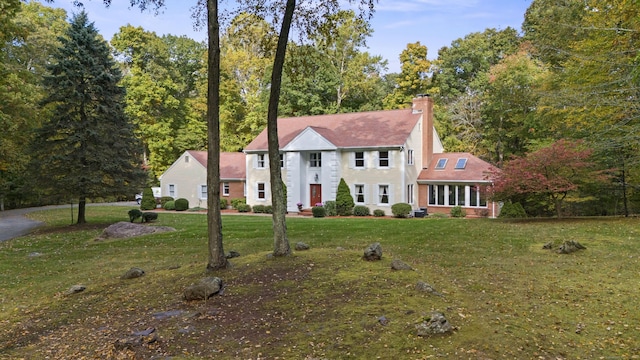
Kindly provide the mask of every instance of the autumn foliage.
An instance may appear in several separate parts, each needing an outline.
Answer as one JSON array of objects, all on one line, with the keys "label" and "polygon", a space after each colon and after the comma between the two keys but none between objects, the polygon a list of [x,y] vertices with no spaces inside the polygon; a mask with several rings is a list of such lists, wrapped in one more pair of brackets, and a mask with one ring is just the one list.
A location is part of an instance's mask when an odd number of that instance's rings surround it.
[{"label": "autumn foliage", "polygon": [[504,169],[493,171],[492,176],[494,180],[494,190],[493,199],[498,200],[507,200],[524,195],[540,195],[548,197],[558,216],[561,217],[561,208],[562,202],[570,192],[578,190],[581,185],[587,182],[605,180],[599,171],[595,171],[593,162],[590,160],[592,149],[586,148],[583,141],[573,141],[562,139],[546,147],[542,148],[523,157],[515,157],[505,165]]}]

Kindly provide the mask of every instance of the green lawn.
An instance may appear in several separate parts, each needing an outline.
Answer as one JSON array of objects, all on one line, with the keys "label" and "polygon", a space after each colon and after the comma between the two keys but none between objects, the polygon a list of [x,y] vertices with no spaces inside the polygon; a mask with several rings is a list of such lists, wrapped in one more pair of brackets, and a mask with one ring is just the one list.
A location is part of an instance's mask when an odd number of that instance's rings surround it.
[{"label": "green lawn", "polygon": [[[224,251],[236,250],[243,256],[232,259],[233,268],[215,273],[227,284],[223,294],[202,302],[182,302],[182,289],[206,275],[206,217],[202,214],[161,213],[155,224],[176,227],[177,232],[120,240],[94,241],[104,227],[112,223],[127,220],[127,208],[95,207],[88,208],[89,226],[70,226],[68,209],[34,213],[30,217],[50,224],[32,235],[0,244],[0,359],[150,358],[168,355],[175,359],[430,359],[640,359],[640,312],[636,306],[640,295],[639,239],[640,219],[613,218],[513,221],[478,219],[288,218],[289,243],[306,242],[312,248],[278,260],[266,258],[272,248],[271,217],[224,215]],[[435,310],[443,312],[457,330],[450,335],[426,338],[416,336],[415,325]],[[157,341],[128,349],[116,349],[114,342],[148,328],[156,328]],[[578,241],[588,249],[568,256],[541,249],[546,242]],[[361,259],[365,246],[380,241],[384,252],[382,262],[366,262]],[[146,276],[131,280],[118,279],[133,265],[145,269]],[[445,296],[441,297],[415,290],[416,282],[426,281]],[[392,271],[389,264],[397,258],[411,265],[416,271]],[[65,297],[64,291],[79,283],[88,287],[81,293]],[[158,313],[170,311],[176,316],[161,318]],[[377,320],[383,316],[389,321],[385,326]]]}]

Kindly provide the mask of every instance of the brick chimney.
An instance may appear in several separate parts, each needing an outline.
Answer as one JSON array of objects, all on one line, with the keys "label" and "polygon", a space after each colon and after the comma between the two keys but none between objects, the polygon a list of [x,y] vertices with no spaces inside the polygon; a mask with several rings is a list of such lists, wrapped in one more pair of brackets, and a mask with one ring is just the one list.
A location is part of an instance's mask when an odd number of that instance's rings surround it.
[{"label": "brick chimney", "polygon": [[429,166],[433,157],[434,135],[433,106],[433,99],[427,94],[419,94],[412,100],[412,109],[414,113],[422,113],[422,168],[425,169]]}]

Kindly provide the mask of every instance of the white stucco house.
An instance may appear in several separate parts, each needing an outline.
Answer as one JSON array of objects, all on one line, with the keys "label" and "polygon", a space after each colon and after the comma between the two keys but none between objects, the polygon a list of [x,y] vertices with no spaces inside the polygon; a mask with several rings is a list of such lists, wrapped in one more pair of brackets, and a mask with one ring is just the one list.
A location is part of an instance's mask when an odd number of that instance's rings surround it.
[{"label": "white stucco house", "polygon": [[[433,124],[433,101],[427,94],[414,99],[410,109],[297,117],[277,119],[280,150],[280,163],[283,180],[287,187],[287,210],[296,213],[300,202],[305,209],[335,199],[339,182],[342,177],[350,188],[355,204],[369,207],[371,211],[381,209],[391,215],[391,205],[400,202],[410,203],[415,210],[421,208],[430,213],[437,212],[448,213],[453,206],[462,206],[470,216],[497,216],[497,205],[487,202],[486,192],[492,181],[486,177],[491,165],[469,153],[446,153]],[[270,185],[267,133],[265,128],[244,150],[244,154],[236,155],[232,161],[244,161],[244,195],[249,205],[272,204]],[[184,185],[170,172],[188,172],[183,158],[187,152],[161,178],[163,196],[170,190],[170,181],[181,190],[185,187],[195,192],[206,182],[206,174],[183,176]],[[197,171],[206,171],[206,164]]]}]

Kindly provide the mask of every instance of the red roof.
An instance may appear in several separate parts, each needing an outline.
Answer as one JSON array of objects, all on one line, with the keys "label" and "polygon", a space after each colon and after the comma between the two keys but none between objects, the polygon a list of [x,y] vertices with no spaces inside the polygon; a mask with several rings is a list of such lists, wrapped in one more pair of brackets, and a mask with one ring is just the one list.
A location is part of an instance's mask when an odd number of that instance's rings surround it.
[{"label": "red roof", "polygon": [[[222,152],[220,155],[220,175],[222,180],[242,179],[246,179],[246,167],[245,154],[240,152]],[[189,150],[188,153],[204,167],[207,168],[207,161],[208,157],[206,151],[197,151]]]},{"label": "red roof", "polygon": [[[463,181],[467,182],[472,181],[489,181],[489,171],[494,167],[490,164],[479,158],[469,153],[438,153],[433,155],[432,161],[427,168],[422,170],[418,178],[418,182],[440,182]],[[459,159],[467,159],[463,168],[456,168],[456,165],[461,165],[465,161]],[[436,168],[439,162],[441,166],[444,162],[444,167],[440,168]]]},{"label": "red roof", "polygon": [[[278,119],[278,131],[280,148],[284,147],[295,138],[304,130],[309,127],[339,148],[378,147],[400,146],[404,144],[420,118],[420,113],[414,114],[411,109],[398,110],[378,111],[352,113],[311,116]],[[268,149],[266,128],[244,149],[248,151],[264,151]]]}]

